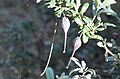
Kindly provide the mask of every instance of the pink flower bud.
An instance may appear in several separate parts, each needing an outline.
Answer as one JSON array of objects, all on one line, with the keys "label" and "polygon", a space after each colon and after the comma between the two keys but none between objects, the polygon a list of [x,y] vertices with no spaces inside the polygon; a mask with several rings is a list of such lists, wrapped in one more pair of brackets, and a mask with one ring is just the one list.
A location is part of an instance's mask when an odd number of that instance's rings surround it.
[{"label": "pink flower bud", "polygon": [[[73,42],[74,43],[74,47],[73,52],[71,57],[72,59],[77,49],[81,47],[82,42],[81,41],[81,37],[76,37]],[[66,68],[68,69],[71,62],[71,59],[70,59]]]},{"label": "pink flower bud", "polygon": [[76,37],[74,40],[74,51],[76,51],[80,46],[81,48],[82,41],[81,43],[81,38],[80,37]]},{"label": "pink flower bud", "polygon": [[67,33],[70,27],[70,22],[68,18],[64,16],[62,19],[62,27],[64,31],[65,35],[64,42],[64,48],[63,53],[67,52],[66,51],[66,45],[67,37]]}]

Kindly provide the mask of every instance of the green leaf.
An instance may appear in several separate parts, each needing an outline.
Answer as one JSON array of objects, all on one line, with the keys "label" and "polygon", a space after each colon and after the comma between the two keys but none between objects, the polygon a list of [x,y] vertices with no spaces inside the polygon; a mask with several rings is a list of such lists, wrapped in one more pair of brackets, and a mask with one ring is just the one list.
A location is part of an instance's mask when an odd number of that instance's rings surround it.
[{"label": "green leaf", "polygon": [[110,6],[104,11],[108,14],[106,15],[110,15],[115,16],[118,14],[113,10],[112,9]]},{"label": "green leaf", "polygon": [[72,75],[72,73],[78,72],[82,69],[80,68],[76,68],[72,70],[71,70],[69,74],[70,75]]},{"label": "green leaf", "polygon": [[109,26],[116,27],[116,25],[111,23],[104,23],[104,26],[107,26],[105,27]]},{"label": "green leaf", "polygon": [[100,31],[102,31],[106,29],[104,28],[98,28],[95,30]]},{"label": "green leaf", "polygon": [[94,25],[94,27],[98,27],[103,26],[103,22],[99,21],[97,21]]},{"label": "green leaf", "polygon": [[57,7],[53,10],[56,11],[60,9],[60,7]]},{"label": "green leaf", "polygon": [[114,0],[104,0],[104,1],[101,6],[102,8],[103,6],[103,8],[112,4],[115,4],[117,2]]},{"label": "green leaf", "polygon": [[88,24],[91,23],[92,20],[90,20],[92,19],[86,16],[85,16],[82,18],[85,22],[86,23]]},{"label": "green leaf", "polygon": [[74,18],[75,21],[78,25],[83,26],[83,20],[82,22],[81,18],[75,17],[77,18]]},{"label": "green leaf", "polygon": [[46,78],[49,79],[54,79],[54,73],[52,69],[53,68],[48,67],[46,71]]},{"label": "green leaf", "polygon": [[93,2],[92,9],[93,16],[95,16],[97,12],[97,6],[95,2]]},{"label": "green leaf", "polygon": [[71,58],[71,59],[77,66],[81,68],[82,67],[78,59],[74,57]]},{"label": "green leaf", "polygon": [[104,40],[103,39],[100,35],[92,35],[91,38],[100,40]]},{"label": "green leaf", "polygon": [[62,76],[57,79],[69,79],[69,76]]},{"label": "green leaf", "polygon": [[82,7],[82,8],[80,12],[82,15],[85,13],[89,6],[89,3],[85,3]]},{"label": "green leaf", "polygon": [[120,59],[120,53],[117,54],[119,59]]},{"label": "green leaf", "polygon": [[70,0],[65,0],[66,2],[66,6],[70,6],[71,4]]},{"label": "green leaf", "polygon": [[101,0],[93,0],[97,6],[97,9],[98,7],[101,3]]},{"label": "green leaf", "polygon": [[49,1],[51,2],[46,3],[46,5],[49,4],[48,8],[52,8],[55,7],[56,3],[56,1],[54,0]]},{"label": "green leaf", "polygon": [[65,76],[65,72],[64,72],[59,76]]},{"label": "green leaf", "polygon": [[89,31],[87,31],[86,34],[89,38],[91,36]]},{"label": "green leaf", "polygon": [[82,28],[83,33],[85,33],[89,32],[89,28],[85,25],[83,29]]},{"label": "green leaf", "polygon": [[71,9],[68,11],[72,12],[72,15],[75,16],[77,15],[75,14],[77,14],[75,10]]},{"label": "green leaf", "polygon": [[57,17],[61,17],[61,13],[62,14],[64,10],[65,9],[61,8],[59,10],[55,12],[57,16]]},{"label": "green leaf", "polygon": [[87,43],[89,38],[87,38],[89,37],[85,35],[85,34],[83,34],[82,39],[83,43]]},{"label": "green leaf", "polygon": [[81,3],[81,0],[76,0],[77,7],[80,7]]},{"label": "green leaf", "polygon": [[108,56],[107,59],[110,63],[111,60],[112,62],[117,60],[113,57],[112,56]]},{"label": "green leaf", "polygon": [[109,7],[103,9],[98,12],[99,14],[104,13],[106,13],[108,15],[117,16],[117,14],[113,9],[112,11],[111,6],[107,6]]}]

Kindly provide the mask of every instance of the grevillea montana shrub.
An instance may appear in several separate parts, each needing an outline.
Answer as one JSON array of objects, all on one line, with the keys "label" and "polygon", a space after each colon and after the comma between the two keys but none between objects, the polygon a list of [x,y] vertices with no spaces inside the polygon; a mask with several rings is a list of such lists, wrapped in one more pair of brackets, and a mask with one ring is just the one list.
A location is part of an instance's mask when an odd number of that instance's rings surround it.
[{"label": "grevillea montana shrub", "polygon": [[[116,25],[108,22],[104,22],[102,16],[102,14],[110,15],[115,17],[119,21],[120,19],[116,13],[111,7],[112,4],[116,4],[117,2],[114,0],[102,0],[104,1],[98,0],[92,0],[92,5],[89,4],[91,3],[85,2],[82,6],[81,0],[47,0],[45,5],[49,8],[51,8],[53,9],[55,14],[57,18],[63,18],[61,19],[62,21],[61,25],[62,27],[65,35],[64,42],[64,48],[63,53],[67,53],[66,50],[67,37],[67,33],[73,22],[77,24],[76,28],[77,27],[79,27],[79,29],[78,36],[74,39],[74,43],[73,52],[71,56],[67,66],[68,69],[71,62],[72,61],[74,61],[76,65],[77,64],[79,68],[77,68],[73,70],[69,73],[69,76],[67,76],[64,74],[63,74],[59,77],[56,78],[61,79],[91,79],[91,74],[95,74],[95,71],[86,67],[86,63],[83,61],[81,61],[81,65],[78,60],[78,59],[75,58],[74,55],[76,51],[76,50],[80,48],[82,44],[84,44],[89,43],[87,42],[91,39],[99,40],[98,41],[96,44],[100,47],[105,49],[105,59],[106,61],[110,61],[112,60],[116,62],[118,64],[120,64],[119,53],[118,55],[113,53],[108,47],[112,47],[113,44],[108,42],[106,38],[102,37],[98,32],[103,31],[109,27],[116,27]],[[53,79],[55,78],[51,77],[53,72],[52,72],[50,68],[48,68],[48,67],[52,53],[52,52],[54,45],[54,41],[52,42],[49,58],[46,66],[45,69],[41,75],[43,75],[45,72],[46,71],[47,79]],[[90,8],[93,15],[94,16],[90,17],[85,14],[89,7]],[[79,72],[80,74],[81,75],[76,75],[71,77],[71,74],[74,72]],[[48,72],[51,71],[51,75],[49,76]],[[42,0],[37,0],[37,4],[38,3]],[[56,32],[56,28],[54,31],[54,36]],[[91,5],[92,7],[90,7]],[[45,70],[47,69],[47,71]],[[54,40],[54,37],[53,38]]]}]

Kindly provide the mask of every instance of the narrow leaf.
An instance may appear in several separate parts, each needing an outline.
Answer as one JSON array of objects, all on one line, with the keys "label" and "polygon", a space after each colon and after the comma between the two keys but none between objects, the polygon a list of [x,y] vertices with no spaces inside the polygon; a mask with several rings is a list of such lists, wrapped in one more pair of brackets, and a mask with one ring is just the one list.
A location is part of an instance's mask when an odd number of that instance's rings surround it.
[{"label": "narrow leaf", "polygon": [[97,7],[101,4],[101,0],[93,0],[97,6]]},{"label": "narrow leaf", "polygon": [[106,29],[104,28],[98,28],[95,30],[100,31],[102,31]]},{"label": "narrow leaf", "polygon": [[73,57],[72,56],[71,60],[74,61],[75,64],[81,68],[82,66],[80,64],[79,60],[77,58]]},{"label": "narrow leaf", "polygon": [[62,76],[57,79],[69,79],[69,76]]},{"label": "narrow leaf", "polygon": [[85,3],[82,8],[80,12],[83,16],[83,13],[86,12],[87,8],[88,10],[89,4],[90,3]]},{"label": "narrow leaf", "polygon": [[86,16],[85,16],[82,18],[85,22],[86,23],[88,24],[91,23],[92,19]]},{"label": "narrow leaf", "polygon": [[78,75],[76,75],[71,78],[73,79],[79,79],[81,77]]},{"label": "narrow leaf", "polygon": [[54,0],[52,0],[48,3],[45,4],[49,4],[48,8],[52,8],[55,7],[56,3],[56,1]]},{"label": "narrow leaf", "polygon": [[105,7],[111,5],[111,4],[115,4],[117,2],[114,0],[104,0],[104,2],[103,2],[101,7]]},{"label": "narrow leaf", "polygon": [[42,2],[41,1],[41,0],[37,0],[36,3]]},{"label": "narrow leaf", "polygon": [[73,75],[71,74],[78,71],[82,68],[76,68],[72,70],[71,70],[69,74],[69,75]]},{"label": "narrow leaf", "polygon": [[59,76],[65,76],[65,72],[64,72]]},{"label": "narrow leaf", "polygon": [[87,43],[89,38],[87,38],[89,37],[85,35],[85,34],[83,34],[82,39],[83,43]]},{"label": "narrow leaf", "polygon": [[77,7],[80,7],[81,3],[81,0],[76,0]]},{"label": "narrow leaf", "polygon": [[103,39],[100,35],[94,35],[92,36],[91,37],[91,38],[100,40],[104,40]]},{"label": "narrow leaf", "polygon": [[84,23],[83,22],[81,18],[75,17],[77,18],[74,18],[75,21],[78,25],[83,26]]},{"label": "narrow leaf", "polygon": [[86,67],[86,65],[85,60],[84,62],[82,59],[81,64],[84,70]]},{"label": "narrow leaf", "polygon": [[95,16],[97,12],[97,6],[95,2],[93,2],[92,9],[93,16]]},{"label": "narrow leaf", "polygon": [[111,23],[104,23],[104,26],[109,26],[116,27],[116,25]]}]

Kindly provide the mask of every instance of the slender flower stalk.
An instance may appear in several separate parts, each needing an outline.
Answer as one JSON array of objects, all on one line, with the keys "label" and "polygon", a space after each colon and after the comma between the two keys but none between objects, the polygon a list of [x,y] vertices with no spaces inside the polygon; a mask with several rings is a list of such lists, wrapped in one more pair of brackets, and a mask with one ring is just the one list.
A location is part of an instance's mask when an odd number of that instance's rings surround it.
[{"label": "slender flower stalk", "polygon": [[73,52],[71,56],[67,66],[65,67],[68,69],[71,62],[71,57],[72,59],[77,49],[78,50],[81,46],[82,42],[81,41],[81,37],[82,33],[79,37],[76,37],[74,41],[76,41],[74,43],[74,47]]}]

